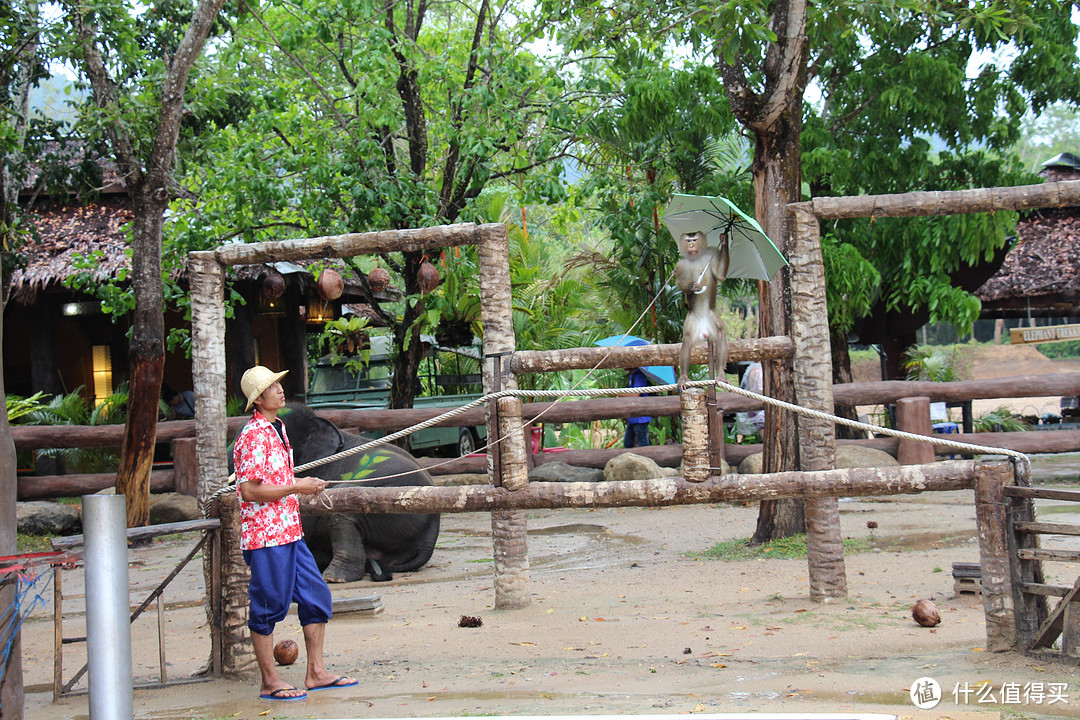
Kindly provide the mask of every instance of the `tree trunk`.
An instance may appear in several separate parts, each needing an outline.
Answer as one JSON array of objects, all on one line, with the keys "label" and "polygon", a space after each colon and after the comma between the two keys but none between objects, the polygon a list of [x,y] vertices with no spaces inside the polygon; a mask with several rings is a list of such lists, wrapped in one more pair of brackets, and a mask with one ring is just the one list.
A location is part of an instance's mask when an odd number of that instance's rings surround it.
[{"label": "tree trunk", "polygon": [[903,355],[908,349],[916,344],[916,332],[907,332],[883,338],[882,349],[885,354],[883,365],[883,380],[904,380],[907,376],[903,361]]},{"label": "tree trunk", "polygon": [[[423,313],[426,304],[423,297],[407,303],[402,321],[395,334],[395,344],[400,349],[394,359],[394,374],[391,390],[391,408],[412,408],[417,393],[419,364],[423,357],[423,350],[419,330],[413,326],[415,322]],[[424,254],[420,252],[404,252],[405,268],[404,274],[407,295],[419,296],[419,288],[416,277]]]},{"label": "tree trunk", "polygon": [[161,277],[161,244],[164,202],[136,195],[134,202],[135,210],[132,263],[132,282],[135,298],[135,306],[129,355],[131,369],[127,415],[115,491],[126,496],[127,522],[129,527],[143,526],[149,523],[150,476],[155,448],[158,407],[164,369],[164,342],[163,293]]},{"label": "tree trunk", "polygon": [[[16,453],[10,430],[5,402],[0,408],[0,556],[16,554],[17,549],[17,498]],[[14,623],[7,623],[0,630],[0,648],[7,647],[8,641],[12,643],[6,659],[0,658],[4,662],[0,684],[0,720],[14,720],[22,717],[24,701],[21,637],[20,633],[14,631]],[[19,612],[15,604],[17,585],[13,583],[4,583],[0,589],[0,606],[7,612],[9,608]],[[0,346],[3,338],[3,311],[6,301],[8,278],[2,276],[0,291]],[[3,385],[3,361],[0,353],[0,397],[6,397]]]},{"label": "tree trunk", "polygon": [[[801,159],[800,148],[802,97],[806,74],[805,3],[795,1],[777,4],[772,26],[778,37],[778,43],[769,53],[797,55],[803,59],[786,66],[766,59],[766,68],[778,70],[767,81],[768,86],[777,90],[782,86],[790,86],[789,92],[779,102],[784,105],[771,116],[759,107],[758,112],[768,116],[764,119],[754,116],[746,123],[756,136],[753,170],[755,198],[755,215],[766,233],[786,257],[791,223],[785,205],[801,199]],[[766,405],[763,431],[764,469],[766,473],[784,472],[798,467],[797,417]],[[790,268],[784,268],[769,282],[758,282],[761,311],[760,336],[791,336],[791,303]],[[763,502],[759,510],[758,524],[751,541],[755,544],[803,532],[805,524],[802,502],[787,499]],[[765,392],[770,396],[791,403],[795,403],[792,360],[787,358],[763,364]],[[799,78],[788,77],[793,71]]]},{"label": "tree trunk", "polygon": [[[852,382],[852,376],[849,349],[846,333],[831,332],[831,353],[834,384],[848,384]],[[857,439],[865,436],[864,432],[856,430],[845,425],[836,425],[836,439]],[[857,410],[855,406],[845,405],[835,405],[834,414],[854,421],[858,420]]]},{"label": "tree trunk", "polygon": [[[169,186],[174,166],[185,91],[191,69],[199,55],[224,0],[199,0],[188,27],[172,58],[160,89],[160,101],[149,154],[138,152],[149,138],[135,136],[130,130],[138,122],[114,121],[107,124],[110,141],[133,204],[134,215],[133,228],[132,283],[135,301],[130,348],[130,376],[128,409],[115,488],[126,496],[128,526],[139,526],[148,523],[149,483],[154,451],[157,417],[164,367],[164,328],[161,265],[163,216],[170,199]],[[89,80],[95,105],[109,113],[122,114],[117,105],[117,83],[111,78],[98,46],[99,34],[92,15],[84,14],[80,8],[69,7],[68,17],[77,34],[82,52],[82,68]]]}]

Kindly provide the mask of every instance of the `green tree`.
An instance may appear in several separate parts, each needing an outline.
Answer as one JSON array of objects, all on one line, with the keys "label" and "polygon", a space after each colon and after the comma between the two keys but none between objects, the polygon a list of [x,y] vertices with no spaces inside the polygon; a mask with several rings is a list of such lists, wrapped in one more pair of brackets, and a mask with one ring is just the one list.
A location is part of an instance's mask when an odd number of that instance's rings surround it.
[{"label": "green tree", "polygon": [[[455,223],[484,189],[521,178],[524,202],[559,201],[565,194],[560,178],[569,134],[563,83],[524,48],[530,38],[512,25],[512,4],[441,5],[429,7],[427,3],[321,2],[300,4],[277,0],[247,14],[237,29],[235,44],[219,60],[239,78],[260,78],[259,82],[236,80],[253,106],[245,125],[220,133],[188,169],[192,190],[199,199],[177,224],[180,245],[211,244],[232,237],[255,240]],[[419,335],[428,305],[416,281],[423,254],[408,251],[379,260],[397,276],[408,300],[399,306],[376,307],[384,322],[393,327],[397,344],[392,401],[394,407],[411,407],[420,350]]]},{"label": "green tree", "polygon": [[130,396],[116,489],[126,496],[129,527],[148,523],[149,487],[165,353],[162,270],[162,231],[165,210],[178,188],[173,176],[189,77],[225,0],[201,0],[195,7],[179,2],[134,10],[118,3],[90,6],[73,2],[62,3],[71,31],[70,54],[91,86],[94,112],[86,114],[86,122],[108,137],[133,205],[131,286],[133,298],[130,350]]},{"label": "green tree", "polygon": [[[963,148],[1002,123],[1008,128],[1013,111],[1025,95],[1035,108],[1078,91],[1077,73],[1074,47],[1061,44],[1063,39],[1075,40],[1075,30],[1060,3],[1019,1],[943,7],[937,3],[832,2],[809,4],[802,0],[745,3],[727,2],[705,7],[675,2],[613,8],[591,0],[547,0],[541,8],[560,19],[559,32],[568,49],[588,56],[596,47],[618,55],[661,36],[673,46],[683,41],[693,52],[690,59],[717,68],[723,80],[731,110],[753,142],[754,215],[783,252],[789,235],[786,205],[802,198],[802,157],[805,89],[812,80],[822,84],[830,134],[846,128],[865,143],[883,140],[883,147],[894,150],[910,143],[914,134],[935,132]],[[922,106],[926,87],[937,87],[915,70],[931,66],[951,80],[960,77],[972,52],[1012,44],[1018,49],[1009,73],[989,73],[970,83],[958,80],[963,93],[926,99],[931,111]],[[798,467],[793,424],[770,410],[766,409],[765,469],[770,472]],[[786,269],[772,282],[761,285],[762,334],[789,335],[787,308],[792,305]],[[790,534],[802,527],[801,512],[795,503],[763,504],[755,542]],[[792,400],[791,366],[784,363],[766,373],[766,388],[783,399]],[[869,157],[850,152],[836,160],[862,172]],[[829,569],[836,575],[827,594],[843,592],[842,564]],[[923,286],[919,303],[941,302],[931,282]],[[1048,39],[1032,29],[1046,25]],[[994,101],[1006,107],[1004,122]],[[958,120],[933,108],[949,108]],[[811,551],[811,566],[823,558]],[[873,116],[871,132],[862,126]],[[810,352],[829,352],[822,346]],[[855,192],[869,192],[864,184]]]},{"label": "green tree", "polygon": [[[25,231],[18,203],[19,193],[25,182],[25,145],[29,114],[29,93],[34,80],[42,74],[43,66],[39,52],[41,26],[37,4],[32,1],[23,3],[18,2],[4,3],[0,10],[0,78],[0,347],[3,339],[3,317],[8,295],[9,279],[17,248]],[[6,401],[0,413],[0,546],[0,555],[13,555],[17,548],[17,502],[16,453],[10,430]],[[24,700],[20,634],[14,631],[14,624],[8,622],[0,634],[0,647],[11,647],[0,670],[0,717],[21,718]],[[0,591],[0,607],[15,607],[17,586],[9,582]],[[0,396],[4,395],[2,358],[0,360]]]}]

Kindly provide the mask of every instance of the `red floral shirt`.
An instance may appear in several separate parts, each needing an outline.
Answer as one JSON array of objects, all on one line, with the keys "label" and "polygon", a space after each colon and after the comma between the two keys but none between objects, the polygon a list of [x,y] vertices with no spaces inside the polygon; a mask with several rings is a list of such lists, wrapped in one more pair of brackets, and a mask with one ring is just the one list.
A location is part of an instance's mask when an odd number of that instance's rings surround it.
[{"label": "red floral shirt", "polygon": [[271,422],[256,410],[235,441],[234,458],[241,516],[241,549],[246,550],[283,545],[302,539],[303,535],[300,519],[298,497],[293,494],[272,502],[260,503],[245,501],[240,491],[240,483],[255,480],[271,485],[291,485],[295,483],[291,447],[283,427],[280,437]]}]

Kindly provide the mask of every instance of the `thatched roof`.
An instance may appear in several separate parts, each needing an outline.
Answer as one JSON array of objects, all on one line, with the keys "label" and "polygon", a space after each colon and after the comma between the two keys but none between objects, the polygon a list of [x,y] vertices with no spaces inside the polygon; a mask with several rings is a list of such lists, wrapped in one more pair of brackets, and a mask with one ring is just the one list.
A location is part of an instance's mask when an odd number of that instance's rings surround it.
[{"label": "thatched roof", "polygon": [[33,220],[39,236],[18,249],[25,261],[11,276],[11,299],[26,305],[33,302],[36,293],[51,285],[58,285],[81,270],[76,267],[76,260],[92,255],[95,259],[88,271],[94,279],[101,281],[114,277],[122,268],[130,269],[130,258],[124,253],[128,247],[126,227],[133,217],[128,198],[121,196],[108,196],[88,204],[48,201],[40,205]]},{"label": "thatched roof", "polygon": [[[131,270],[127,234],[133,213],[126,196],[114,195],[100,198],[90,203],[46,201],[37,205],[37,211],[32,217],[38,235],[19,250],[25,262],[11,274],[11,299],[20,304],[32,304],[38,292],[60,288],[65,281],[79,272],[89,272],[95,281],[102,282],[115,278],[121,270]],[[287,284],[297,284],[307,294],[315,291],[314,275],[307,268],[314,262],[245,265],[230,267],[227,272],[233,280],[243,283],[260,283],[275,270],[285,278]],[[347,270],[341,260],[324,261],[339,270],[345,280],[346,297],[354,300],[359,297],[360,288],[351,270]],[[381,320],[369,304],[352,302],[350,306],[353,312],[379,324]],[[79,268],[76,263],[88,257],[94,259],[88,268]],[[390,293],[377,295],[377,299],[388,299],[401,293],[392,289]],[[178,281],[185,282],[182,274]]]},{"label": "thatched roof", "polygon": [[[983,317],[1025,316],[1031,314],[1072,317],[1077,315],[1077,304],[1080,300],[1080,207],[1044,209],[1027,215],[1018,222],[1015,241],[999,270],[975,292],[983,303]],[[1042,173],[1050,180],[1070,180],[1080,178],[1080,171],[1061,163],[1048,162]]]}]

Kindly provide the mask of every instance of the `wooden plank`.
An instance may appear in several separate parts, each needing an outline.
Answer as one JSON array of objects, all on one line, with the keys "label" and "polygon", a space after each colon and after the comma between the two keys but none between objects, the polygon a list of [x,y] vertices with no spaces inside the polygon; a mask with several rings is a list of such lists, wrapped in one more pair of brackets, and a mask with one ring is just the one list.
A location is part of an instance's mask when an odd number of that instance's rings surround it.
[{"label": "wooden plank", "polygon": [[1006,495],[1013,497],[1024,497],[1038,499],[1050,499],[1080,502],[1080,490],[1076,490],[1054,489],[1042,487],[1027,487],[1013,486],[1006,489]]},{"label": "wooden plank", "polygon": [[1070,550],[1056,550],[1040,548],[1021,548],[1016,555],[1022,560],[1044,560],[1064,562],[1080,562],[1080,551]]},{"label": "wooden plank", "polygon": [[1073,602],[1080,590],[1080,578],[1073,587],[1061,600],[1051,613],[1041,627],[1031,648],[1050,647],[1061,632],[1064,624],[1064,612],[1068,605]]},{"label": "wooden plank", "polygon": [[1080,535],[1080,526],[1057,523],[1049,523],[1029,521],[1019,522],[1015,523],[1014,528],[1018,532],[1037,534],[1050,534],[1076,536]]},{"label": "wooden plank", "polygon": [[1043,585],[1044,578],[1041,561],[1020,562],[1019,551],[1034,549],[1038,543],[1038,536],[1028,533],[1019,533],[1014,530],[1017,525],[1034,521],[1034,507],[1031,498],[1008,497],[1008,492],[1016,486],[1004,487],[1007,516],[1007,539],[1009,546],[1013,596],[1015,609],[1016,647],[1029,648],[1038,636],[1039,628],[1047,614],[1045,596],[1022,592],[1024,585]]},{"label": "wooden plank", "polygon": [[[215,518],[167,523],[144,527],[128,528],[126,532],[128,540],[141,539],[147,539],[169,534],[194,531],[213,530],[220,528],[220,520]],[[83,546],[83,534],[70,536],[53,538],[51,542],[54,549],[68,549]]]},{"label": "wooden plank", "polygon": [[1048,585],[1041,583],[1020,583],[1020,588],[1022,592],[1033,595],[1042,596],[1049,596],[1064,597],[1072,588],[1065,586]]}]

